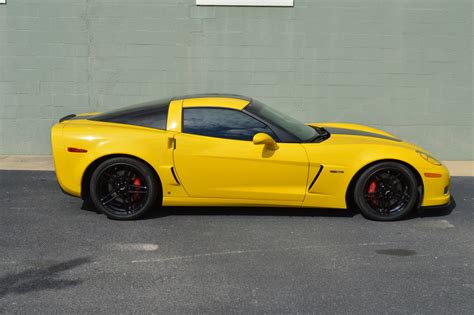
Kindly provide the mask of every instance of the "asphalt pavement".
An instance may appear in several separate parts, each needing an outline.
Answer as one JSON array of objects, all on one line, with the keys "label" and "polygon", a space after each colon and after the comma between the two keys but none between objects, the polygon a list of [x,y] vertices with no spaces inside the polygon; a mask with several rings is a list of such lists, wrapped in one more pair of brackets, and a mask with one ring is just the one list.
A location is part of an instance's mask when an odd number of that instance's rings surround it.
[{"label": "asphalt pavement", "polygon": [[404,221],[385,223],[367,221],[359,213],[343,210],[309,209],[202,208],[169,208],[154,212],[142,220],[124,222],[109,220],[78,199],[65,195],[60,191],[53,172],[15,171],[0,171],[0,313],[203,313],[317,313],[474,314],[474,177],[454,177],[451,181],[455,204],[449,208],[418,211]]}]

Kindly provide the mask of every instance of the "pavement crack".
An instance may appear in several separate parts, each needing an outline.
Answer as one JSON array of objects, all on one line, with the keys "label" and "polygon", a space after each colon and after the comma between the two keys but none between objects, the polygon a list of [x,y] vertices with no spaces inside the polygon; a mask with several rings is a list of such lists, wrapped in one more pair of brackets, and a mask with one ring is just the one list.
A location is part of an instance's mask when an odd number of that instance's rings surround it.
[{"label": "pavement crack", "polygon": [[195,259],[198,258],[217,256],[247,254],[252,253],[271,252],[284,251],[299,250],[316,249],[333,247],[352,246],[377,246],[388,245],[391,243],[382,242],[378,243],[374,242],[367,243],[350,244],[338,245],[314,245],[295,247],[289,247],[277,249],[260,249],[238,250],[231,250],[219,252],[214,252],[198,254],[169,257],[162,258],[150,259],[132,260],[131,263],[140,263],[161,262],[177,260]]}]

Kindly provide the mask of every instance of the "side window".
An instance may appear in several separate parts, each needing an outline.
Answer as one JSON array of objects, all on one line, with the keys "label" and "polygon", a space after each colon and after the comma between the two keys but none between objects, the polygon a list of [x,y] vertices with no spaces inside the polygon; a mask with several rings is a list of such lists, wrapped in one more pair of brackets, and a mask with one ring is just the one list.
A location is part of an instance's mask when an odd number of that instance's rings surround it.
[{"label": "side window", "polygon": [[92,120],[118,123],[141,126],[151,128],[166,130],[168,111],[169,105],[169,101],[161,101],[163,102],[150,104],[148,103],[136,105],[100,114],[90,118]]},{"label": "side window", "polygon": [[[165,130],[166,129],[168,108],[166,106],[161,108],[157,108],[134,112],[128,115],[121,118],[115,120],[115,122],[146,127]],[[114,122],[114,119],[110,119],[109,122]]]},{"label": "side window", "polygon": [[276,140],[278,139],[274,134],[271,129],[261,122],[246,114],[237,110],[218,108],[183,108],[183,132],[193,134],[206,136],[239,140],[244,140],[251,141],[256,133],[263,132],[269,134]]}]

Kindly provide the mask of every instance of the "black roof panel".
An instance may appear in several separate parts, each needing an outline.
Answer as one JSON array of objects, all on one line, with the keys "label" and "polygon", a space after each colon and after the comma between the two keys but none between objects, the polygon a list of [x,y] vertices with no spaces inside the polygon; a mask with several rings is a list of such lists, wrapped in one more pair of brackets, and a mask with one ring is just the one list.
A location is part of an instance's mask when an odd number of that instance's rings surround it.
[{"label": "black roof panel", "polygon": [[251,102],[249,101],[253,100],[249,97],[244,96],[236,94],[224,93],[205,93],[203,94],[193,94],[180,96],[176,96],[171,99],[172,100],[190,99],[195,98],[220,97],[223,98],[232,98],[244,100]]}]

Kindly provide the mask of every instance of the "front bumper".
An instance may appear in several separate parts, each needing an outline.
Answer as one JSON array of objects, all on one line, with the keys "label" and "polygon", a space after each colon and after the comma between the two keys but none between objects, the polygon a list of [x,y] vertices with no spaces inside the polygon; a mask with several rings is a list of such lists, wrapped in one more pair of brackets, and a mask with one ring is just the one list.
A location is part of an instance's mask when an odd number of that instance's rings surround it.
[{"label": "front bumper", "polygon": [[446,204],[430,206],[425,206],[421,208],[424,210],[446,210],[451,209],[454,205],[455,207],[455,202],[451,196],[450,198]]},{"label": "front bumper", "polygon": [[[422,178],[423,182],[423,200],[421,206],[423,207],[440,206],[444,206],[449,204],[451,198],[450,189],[450,177],[448,169],[443,165],[435,166],[428,169],[423,169],[420,174]],[[440,177],[429,177],[425,174],[440,174]]]}]

